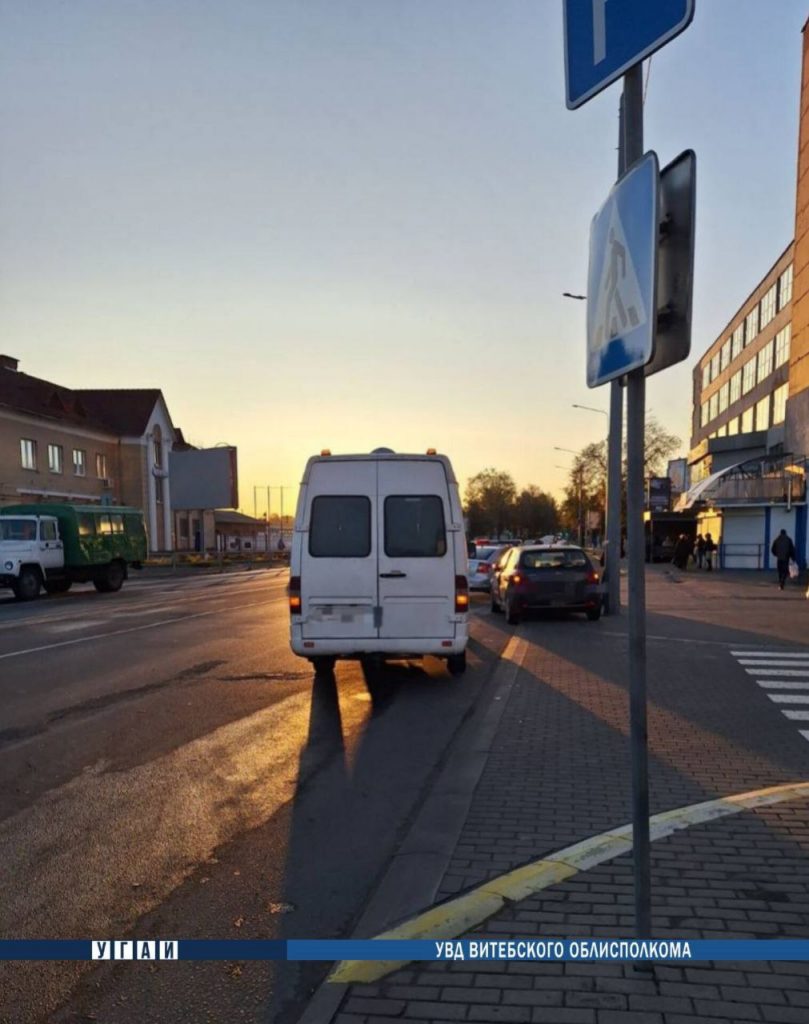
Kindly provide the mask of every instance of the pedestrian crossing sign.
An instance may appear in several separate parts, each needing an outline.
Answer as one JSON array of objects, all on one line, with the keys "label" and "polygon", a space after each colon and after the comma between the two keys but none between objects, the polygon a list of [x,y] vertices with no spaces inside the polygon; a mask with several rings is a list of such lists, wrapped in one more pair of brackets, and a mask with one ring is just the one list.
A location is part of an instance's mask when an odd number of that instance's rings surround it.
[{"label": "pedestrian crossing sign", "polygon": [[646,365],[654,357],[654,342],[657,317],[656,290],[659,223],[659,167],[656,153],[648,152],[621,177],[591,223],[587,302],[587,385],[596,387]]}]

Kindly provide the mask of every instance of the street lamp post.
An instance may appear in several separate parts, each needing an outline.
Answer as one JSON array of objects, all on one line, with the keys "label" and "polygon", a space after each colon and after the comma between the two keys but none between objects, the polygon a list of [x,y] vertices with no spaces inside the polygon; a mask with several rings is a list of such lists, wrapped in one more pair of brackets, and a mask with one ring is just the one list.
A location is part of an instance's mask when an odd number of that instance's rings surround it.
[{"label": "street lamp post", "polygon": [[[580,465],[577,471],[578,477],[578,512],[577,516],[578,524],[578,533],[579,545],[583,547],[584,543],[583,510],[583,467]],[[569,453],[576,456],[580,455],[577,451],[557,446],[554,446],[554,450]]]}]

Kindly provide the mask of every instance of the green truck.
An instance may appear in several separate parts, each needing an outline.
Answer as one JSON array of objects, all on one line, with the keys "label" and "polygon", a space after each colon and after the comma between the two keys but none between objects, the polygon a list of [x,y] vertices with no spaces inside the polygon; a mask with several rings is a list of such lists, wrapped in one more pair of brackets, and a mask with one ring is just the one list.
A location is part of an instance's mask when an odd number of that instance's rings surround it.
[{"label": "green truck", "polygon": [[99,592],[118,592],[127,576],[129,568],[140,568],[148,553],[143,514],[139,509],[116,506],[81,505],[43,503],[0,506],[0,587],[10,587],[18,600],[32,600],[38,596],[43,587],[47,593],[63,593],[75,582],[92,582]]}]

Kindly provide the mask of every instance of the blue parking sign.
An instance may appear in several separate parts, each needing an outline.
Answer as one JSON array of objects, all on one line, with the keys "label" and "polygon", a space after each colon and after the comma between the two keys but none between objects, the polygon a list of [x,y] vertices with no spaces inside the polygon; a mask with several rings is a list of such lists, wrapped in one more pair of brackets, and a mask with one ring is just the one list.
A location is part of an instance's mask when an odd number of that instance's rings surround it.
[{"label": "blue parking sign", "polygon": [[563,0],[564,6],[566,79],[566,99],[568,108],[575,109],[625,73],[629,68],[646,58],[681,32],[690,24],[694,13],[694,0]]},{"label": "blue parking sign", "polygon": [[659,230],[659,168],[657,155],[650,151],[631,167],[613,187],[606,201],[591,222],[587,299],[587,385],[596,387],[646,365],[653,358],[657,316],[657,269]]}]

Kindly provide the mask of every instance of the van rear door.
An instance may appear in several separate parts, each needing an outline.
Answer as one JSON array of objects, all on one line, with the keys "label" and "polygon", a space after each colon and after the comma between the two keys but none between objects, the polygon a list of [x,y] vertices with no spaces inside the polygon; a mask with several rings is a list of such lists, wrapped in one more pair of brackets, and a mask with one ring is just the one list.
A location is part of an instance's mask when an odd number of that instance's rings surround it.
[{"label": "van rear door", "polygon": [[455,638],[455,574],[454,555],[447,526],[452,522],[448,483],[443,465],[440,461],[420,460],[381,460],[379,464],[377,524],[379,559],[379,601],[381,608],[380,638]]},{"label": "van rear door", "polygon": [[376,509],[377,467],[374,462],[335,462],[316,462],[308,484],[309,503],[302,541],[301,572],[302,632],[303,639],[361,639],[377,637],[377,524]]}]

